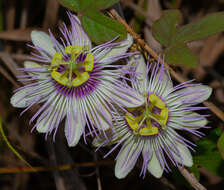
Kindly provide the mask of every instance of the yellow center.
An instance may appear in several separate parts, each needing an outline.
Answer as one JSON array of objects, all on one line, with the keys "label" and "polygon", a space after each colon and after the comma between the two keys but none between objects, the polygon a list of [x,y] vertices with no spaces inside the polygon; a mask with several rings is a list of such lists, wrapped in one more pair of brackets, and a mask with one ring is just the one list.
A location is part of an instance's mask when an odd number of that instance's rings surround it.
[{"label": "yellow center", "polygon": [[[76,61],[79,56],[84,52],[84,48],[81,46],[67,46],[65,49],[65,53],[70,55],[70,59],[67,61],[63,60],[63,56],[62,53],[56,52],[54,56],[53,57],[51,64],[51,77],[59,83],[68,87],[76,87],[81,85],[86,82],[89,78],[89,74],[88,72],[92,71],[94,66],[94,58],[92,54],[91,53],[87,53],[85,58],[82,62],[78,62]],[[58,72],[58,68],[62,65],[66,67],[65,68],[64,72]]]},{"label": "yellow center", "polygon": [[140,113],[140,115],[136,116],[135,116],[131,113],[126,113],[125,118],[128,124],[133,131],[134,134],[144,136],[148,136],[155,135],[159,133],[159,129],[158,126],[155,126],[155,122],[160,125],[162,129],[165,129],[168,118],[168,109],[163,101],[158,96],[154,94],[149,94],[148,99],[150,103],[150,105],[146,104],[145,108],[142,107],[134,108],[129,109],[130,112],[135,112],[133,111]]}]

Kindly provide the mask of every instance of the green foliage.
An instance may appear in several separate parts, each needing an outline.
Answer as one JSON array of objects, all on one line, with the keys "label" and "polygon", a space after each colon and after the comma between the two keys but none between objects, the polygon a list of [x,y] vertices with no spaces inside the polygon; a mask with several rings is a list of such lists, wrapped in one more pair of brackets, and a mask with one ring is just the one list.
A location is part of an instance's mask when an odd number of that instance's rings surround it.
[{"label": "green foliage", "polygon": [[194,66],[198,59],[196,55],[189,50],[186,44],[182,43],[178,43],[174,45],[169,47],[164,51],[166,60],[169,63],[181,63],[182,65],[193,66]]},{"label": "green foliage", "polygon": [[93,39],[95,43],[100,44],[100,43],[108,41],[115,38],[115,37],[120,36],[120,38],[124,39],[126,36],[126,32],[124,28],[119,26],[121,24],[114,20],[109,18],[98,12],[92,11],[87,11],[86,14],[81,17],[81,21],[82,25],[90,38]]},{"label": "green foliage", "polygon": [[84,29],[87,33],[91,40],[97,44],[100,44],[113,39],[119,36],[119,40],[125,39],[126,37],[126,31],[124,26],[118,22],[105,16],[98,11],[104,9],[111,7],[114,4],[120,1],[118,0],[65,0],[59,0],[60,3],[69,9],[76,12],[80,15],[81,19],[81,22]]},{"label": "green foliage", "polygon": [[218,140],[217,145],[219,152],[223,160],[224,160],[224,133],[222,133]]},{"label": "green foliage", "polygon": [[176,27],[181,17],[181,15],[179,11],[177,10],[167,10],[169,11],[164,11],[163,14],[158,21],[155,22],[152,27],[152,31],[153,35],[157,41],[158,41],[163,45],[167,47],[170,46],[170,43],[177,30]]},{"label": "green foliage", "polygon": [[164,52],[166,61],[172,64],[180,64],[188,66],[195,66],[197,63],[197,59],[195,55],[189,50],[186,44],[188,42],[201,39],[209,36],[215,34],[224,30],[224,12],[220,12],[211,14],[203,18],[196,22],[192,23],[179,27],[178,28],[178,24],[181,18],[181,13],[177,10],[169,10],[164,12],[160,19],[153,24],[152,29],[152,33],[156,40],[166,47]]},{"label": "green foliage", "polygon": [[220,129],[216,129],[212,131],[211,132],[207,137],[206,137],[196,142],[197,145],[196,152],[193,156],[194,164],[192,171],[196,175],[198,175],[198,173],[196,169],[198,167],[203,167],[215,175],[219,176],[224,177],[224,173],[223,169],[224,165],[224,161],[223,161],[221,156],[218,151],[216,145],[216,143],[219,137],[218,134],[218,130]]}]

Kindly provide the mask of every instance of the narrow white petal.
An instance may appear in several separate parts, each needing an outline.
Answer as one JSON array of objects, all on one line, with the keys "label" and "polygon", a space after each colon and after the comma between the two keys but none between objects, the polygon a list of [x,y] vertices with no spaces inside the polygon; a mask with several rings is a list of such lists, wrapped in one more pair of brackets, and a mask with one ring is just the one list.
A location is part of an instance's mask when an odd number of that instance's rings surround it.
[{"label": "narrow white petal", "polygon": [[24,63],[24,67],[28,69],[32,68],[36,68],[41,67],[41,65],[35,62],[29,61],[25,61]]},{"label": "narrow white petal", "polygon": [[[192,156],[189,150],[186,146],[179,143],[177,143],[177,148],[180,154],[181,158],[178,156],[174,154],[176,158],[179,163],[182,163],[186,166],[189,167],[191,167],[193,164]],[[182,162],[181,161],[182,158]]]},{"label": "narrow white petal", "polygon": [[82,27],[79,19],[76,15],[72,14],[69,14],[72,26],[72,35],[73,45],[82,46],[83,46],[89,50],[90,48],[91,50],[91,42],[89,38],[85,32]]},{"label": "narrow white petal", "polygon": [[[56,52],[54,48],[54,45],[52,40],[49,35],[44,32],[38,31],[32,31],[31,34],[31,39],[33,43],[36,47],[40,47],[41,48],[47,52],[48,52],[49,55],[53,56]],[[46,54],[42,52],[40,52],[42,55],[46,57]]]},{"label": "narrow white petal", "polygon": [[210,86],[203,85],[199,85],[201,86],[188,87],[180,90],[171,94],[172,98],[168,99],[167,103],[173,105],[181,105],[186,103],[187,104],[197,104],[202,102],[208,99],[210,96],[212,92],[212,88],[208,87]]},{"label": "narrow white petal", "polygon": [[[169,125],[174,128],[177,129],[181,129],[179,128],[185,127],[189,128],[196,129],[206,126],[208,122],[206,118],[201,117],[200,114],[193,112],[182,112],[184,113],[174,117],[171,113],[169,120]],[[186,117],[189,115],[191,117],[193,118],[191,119]],[[188,119],[185,119],[186,118]]]},{"label": "narrow white petal", "polygon": [[138,147],[138,143],[129,143],[131,144],[122,145],[125,146],[118,156],[115,167],[115,176],[120,179],[125,178],[128,174],[134,167],[136,162],[139,155],[142,150]]},{"label": "narrow white petal", "polygon": [[42,70],[40,71],[27,71],[28,74],[33,75],[39,75],[43,76],[48,74],[44,68],[43,66],[41,69],[41,65],[35,62],[29,61],[25,61],[24,63],[24,67],[27,69],[34,69],[36,68]]},{"label": "narrow white petal", "polygon": [[29,91],[32,91],[32,88],[25,88],[23,89],[22,89],[18,91],[11,97],[10,102],[14,107],[20,108],[24,108],[30,105],[36,98],[36,96],[30,97],[26,97],[30,94]]},{"label": "narrow white petal", "polygon": [[98,105],[97,106],[98,117],[103,129],[106,130],[110,129],[112,126],[112,117],[111,115],[109,110],[108,112],[108,110],[104,105],[100,104]]},{"label": "narrow white petal", "polygon": [[130,66],[135,67],[136,65],[136,69],[135,71],[137,74],[136,79],[137,77],[137,81],[132,81],[132,85],[135,89],[140,91],[142,93],[146,91],[146,87],[148,86],[148,80],[147,71],[147,67],[144,58],[142,54],[137,54],[139,55],[134,55],[129,58],[128,61],[128,65],[126,66]]},{"label": "narrow white petal", "polygon": [[49,127],[50,127],[49,124],[51,119],[50,118],[46,119],[48,118],[45,119],[44,117],[43,121],[42,119],[38,125],[37,124],[36,130],[40,133],[46,133]]},{"label": "narrow white petal", "polygon": [[96,60],[103,63],[104,62],[108,62],[105,60],[109,59],[114,56],[126,53],[128,49],[132,44],[133,43],[133,39],[131,35],[129,33],[127,36],[127,39],[123,40],[120,45],[116,46],[114,46],[111,50],[98,60]]},{"label": "narrow white petal", "polygon": [[82,121],[80,110],[77,109],[77,107],[73,107],[75,108],[70,108],[68,112],[67,111],[67,116],[65,124],[65,133],[68,144],[71,147],[77,145],[83,132],[84,126],[85,128],[85,123],[82,123],[83,119]]},{"label": "narrow white petal", "polygon": [[149,171],[154,177],[159,178],[162,176],[163,172],[163,168],[162,168],[160,163],[157,157],[155,152],[154,152],[151,158],[151,159],[148,164],[148,169]]},{"label": "narrow white petal", "polygon": [[[123,88],[117,89],[111,88],[105,93],[109,96],[108,97],[113,99],[114,103],[117,103],[127,108],[135,107],[140,106],[144,104],[144,97],[135,90],[129,89],[121,89]],[[105,89],[104,90],[105,92]]]},{"label": "narrow white petal", "polygon": [[[99,146],[107,140],[107,138],[111,138],[113,134],[111,128],[109,129],[105,131],[104,131],[106,135],[105,137],[104,133],[102,133],[98,134],[98,137],[95,137],[93,141],[92,140],[92,144],[94,147],[98,147]],[[107,146],[117,143],[117,141],[116,141],[113,139],[111,140],[107,143],[103,146]]]}]

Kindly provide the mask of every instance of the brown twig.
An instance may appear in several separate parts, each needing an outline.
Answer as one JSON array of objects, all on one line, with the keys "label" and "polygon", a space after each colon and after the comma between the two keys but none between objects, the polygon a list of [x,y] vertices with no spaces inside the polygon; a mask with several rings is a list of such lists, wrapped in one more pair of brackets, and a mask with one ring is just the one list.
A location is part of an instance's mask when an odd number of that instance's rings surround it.
[{"label": "brown twig", "polygon": [[206,188],[198,182],[194,175],[191,173],[185,168],[178,168],[180,172],[190,184],[191,184],[194,189],[199,190],[206,190]]},{"label": "brown twig", "polygon": [[[140,36],[136,33],[135,32],[126,22],[126,21],[121,18],[113,8],[111,11],[110,9],[110,14],[118,21],[125,26],[126,29],[128,33],[130,33],[132,36],[141,47],[148,52],[151,56],[157,60],[159,59],[159,55],[152,49],[149,46],[144,40],[140,38]],[[204,104],[204,105],[209,107],[212,112],[219,118],[224,122],[224,113],[217,107],[212,103],[208,101],[206,101],[202,103]],[[165,67],[168,69],[170,73],[177,81],[182,83],[186,81],[186,79],[176,72],[166,63],[165,62]]]},{"label": "brown twig", "polygon": [[70,170],[74,168],[83,168],[88,167],[105,166],[114,164],[114,161],[98,161],[96,162],[90,162],[80,163],[76,163],[69,165],[61,165],[53,167],[34,167],[30,168],[26,167],[22,168],[0,168],[0,174],[17,173],[26,173],[41,172],[58,171]]}]

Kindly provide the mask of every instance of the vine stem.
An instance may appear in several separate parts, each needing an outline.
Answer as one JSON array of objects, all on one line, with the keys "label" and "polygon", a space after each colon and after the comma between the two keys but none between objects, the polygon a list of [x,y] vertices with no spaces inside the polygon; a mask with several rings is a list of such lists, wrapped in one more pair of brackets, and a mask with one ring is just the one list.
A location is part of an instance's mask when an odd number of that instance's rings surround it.
[{"label": "vine stem", "polygon": [[[109,12],[109,14],[119,22],[122,24],[123,24],[127,31],[142,48],[148,52],[151,56],[157,60],[159,59],[159,55],[152,49],[150,47],[143,39],[141,39],[140,35],[135,32],[127,23],[124,19],[121,18],[117,12],[113,9],[112,8]],[[215,105],[211,102],[207,101],[204,101],[203,104],[208,107],[209,107],[212,112],[220,119],[224,122],[224,114],[221,109],[220,109]],[[168,69],[170,73],[178,82],[182,83],[186,81],[186,79],[179,74],[174,71],[166,62],[165,65],[166,69]]]},{"label": "vine stem", "polygon": [[[112,8],[109,12],[110,16],[114,18],[119,22],[124,25],[128,33],[130,33],[136,42],[145,50],[154,58],[158,61],[159,57],[159,55],[152,49],[150,47],[143,39],[141,39],[140,35],[139,35],[129,26],[125,20],[121,18],[117,12],[113,9]],[[194,189],[199,190],[206,190],[206,188],[201,184],[198,181],[193,174],[194,173],[190,173],[186,168],[182,167],[183,168],[178,168],[180,172],[189,183],[191,184]],[[223,121],[224,121],[224,113],[217,107],[212,103],[207,101],[206,101],[202,103],[211,109],[211,111],[218,117]],[[186,81],[186,79],[177,73],[166,63],[165,62],[165,66],[169,71],[170,73],[177,81],[182,83]]]}]

